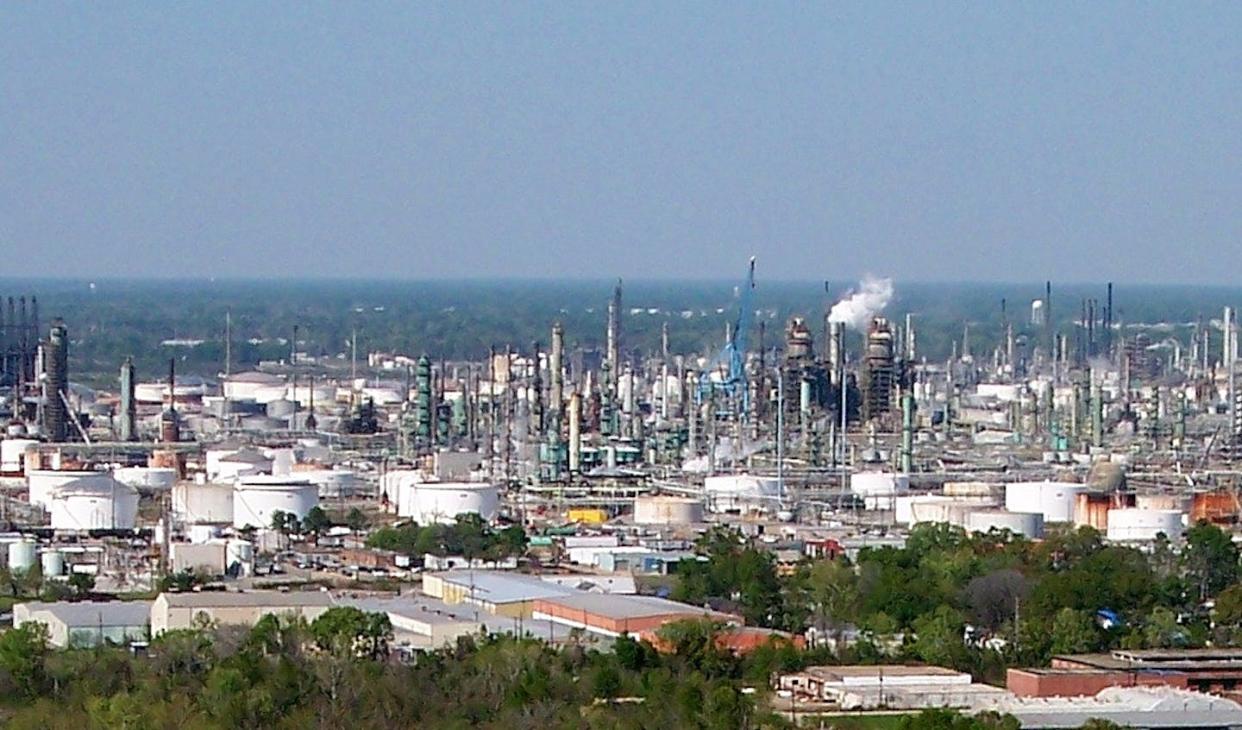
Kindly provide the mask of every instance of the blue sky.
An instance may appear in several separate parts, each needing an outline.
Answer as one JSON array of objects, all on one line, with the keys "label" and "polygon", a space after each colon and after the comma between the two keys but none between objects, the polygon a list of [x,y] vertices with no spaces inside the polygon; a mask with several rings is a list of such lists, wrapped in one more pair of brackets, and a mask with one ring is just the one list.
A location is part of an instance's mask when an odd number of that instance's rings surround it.
[{"label": "blue sky", "polygon": [[33,276],[592,277],[741,277],[747,255],[758,254],[761,278],[842,280],[868,272],[909,280],[1236,282],[1242,258],[1242,3],[472,3],[210,3],[118,4],[9,3],[0,7],[0,257]]}]

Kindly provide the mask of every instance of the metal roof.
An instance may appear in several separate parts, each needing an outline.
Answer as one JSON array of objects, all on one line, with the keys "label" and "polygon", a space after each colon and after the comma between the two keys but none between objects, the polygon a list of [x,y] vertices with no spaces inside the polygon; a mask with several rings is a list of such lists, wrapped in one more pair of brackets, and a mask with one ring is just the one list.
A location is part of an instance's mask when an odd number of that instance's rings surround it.
[{"label": "metal roof", "polygon": [[148,625],[152,601],[62,602],[53,603],[29,602],[24,604],[31,615],[31,620],[40,620],[33,614],[44,612],[50,614],[70,628],[79,627],[131,627]]}]

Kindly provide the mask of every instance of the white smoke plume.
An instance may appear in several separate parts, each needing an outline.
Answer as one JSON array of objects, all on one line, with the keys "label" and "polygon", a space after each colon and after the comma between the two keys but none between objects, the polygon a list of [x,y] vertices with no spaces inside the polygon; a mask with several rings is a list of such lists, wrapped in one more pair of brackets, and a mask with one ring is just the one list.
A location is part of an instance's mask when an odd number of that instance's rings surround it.
[{"label": "white smoke plume", "polygon": [[858,290],[851,290],[844,299],[834,304],[829,314],[829,321],[839,323],[858,331],[863,331],[873,317],[887,305],[893,294],[893,283],[891,278],[880,278],[867,274],[861,281]]}]

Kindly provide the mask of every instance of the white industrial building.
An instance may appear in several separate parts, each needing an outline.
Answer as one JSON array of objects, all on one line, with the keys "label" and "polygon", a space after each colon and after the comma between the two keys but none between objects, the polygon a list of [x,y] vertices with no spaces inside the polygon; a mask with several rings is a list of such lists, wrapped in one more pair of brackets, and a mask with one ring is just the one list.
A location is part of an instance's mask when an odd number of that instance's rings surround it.
[{"label": "white industrial building", "polygon": [[770,508],[778,504],[781,497],[780,481],[775,478],[755,476],[747,474],[709,476],[704,479],[704,492],[707,508],[714,512],[743,511]]}]

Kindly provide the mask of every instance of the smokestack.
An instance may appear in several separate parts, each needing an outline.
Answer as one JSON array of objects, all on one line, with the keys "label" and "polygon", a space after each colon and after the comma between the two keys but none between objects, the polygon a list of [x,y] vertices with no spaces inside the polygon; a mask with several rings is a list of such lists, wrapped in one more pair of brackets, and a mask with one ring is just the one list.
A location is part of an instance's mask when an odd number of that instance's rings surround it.
[{"label": "smokestack", "polygon": [[[664,322],[661,329],[661,364],[660,375],[661,381],[660,390],[661,394],[660,417],[662,421],[667,421],[670,414],[670,404],[668,380],[669,376],[669,346],[668,323]],[[759,330],[762,334],[762,321]]]},{"label": "smokestack", "polygon": [[914,324],[912,314],[908,313],[905,316],[905,346],[904,359],[910,362],[914,362],[916,358],[916,337]]},{"label": "smokestack", "polygon": [[844,323],[832,320],[829,325],[828,360],[829,373],[834,385],[841,388],[844,383]]},{"label": "smokestack", "polygon": [[555,444],[560,444],[561,431],[564,421],[564,374],[563,370],[564,346],[563,339],[564,333],[562,324],[558,322],[553,325],[550,358],[549,362],[551,391],[550,395],[551,415],[552,420],[549,430]]},{"label": "smokestack", "polygon": [[530,430],[532,435],[539,438],[543,438],[545,424],[542,387],[542,379],[540,363],[541,353],[538,341],[532,344],[533,354],[533,371],[529,396],[531,408]]},{"label": "smokestack", "polygon": [[1223,366],[1228,367],[1232,365],[1234,360],[1234,354],[1236,350],[1233,345],[1234,321],[1234,308],[1226,306],[1223,311],[1222,324],[1222,352],[1221,361]]},{"label": "smokestack", "polygon": [[580,423],[581,417],[581,395],[575,390],[572,394],[570,400],[568,423],[569,438],[568,459],[568,465],[571,473],[578,473],[580,469],[581,445]]},{"label": "smokestack", "polygon": [[614,397],[618,391],[620,368],[621,308],[622,304],[622,282],[619,278],[612,297],[609,303],[608,312],[607,335],[607,357],[610,367],[610,382],[606,384]]},{"label": "smokestack", "polygon": [[161,417],[161,441],[169,443],[175,443],[180,441],[179,422],[179,416],[175,404],[175,358],[169,358],[168,390],[169,394],[169,405]]},{"label": "smokestack", "polygon": [[120,370],[120,421],[119,440],[127,442],[137,440],[135,388],[135,371],[132,357],[127,357]]},{"label": "smokestack", "polygon": [[68,346],[67,328],[62,320],[56,319],[51,327],[46,352],[46,375],[43,392],[44,402],[44,432],[50,442],[62,442],[66,441],[68,416],[66,402],[68,390],[68,377],[67,368]]}]

